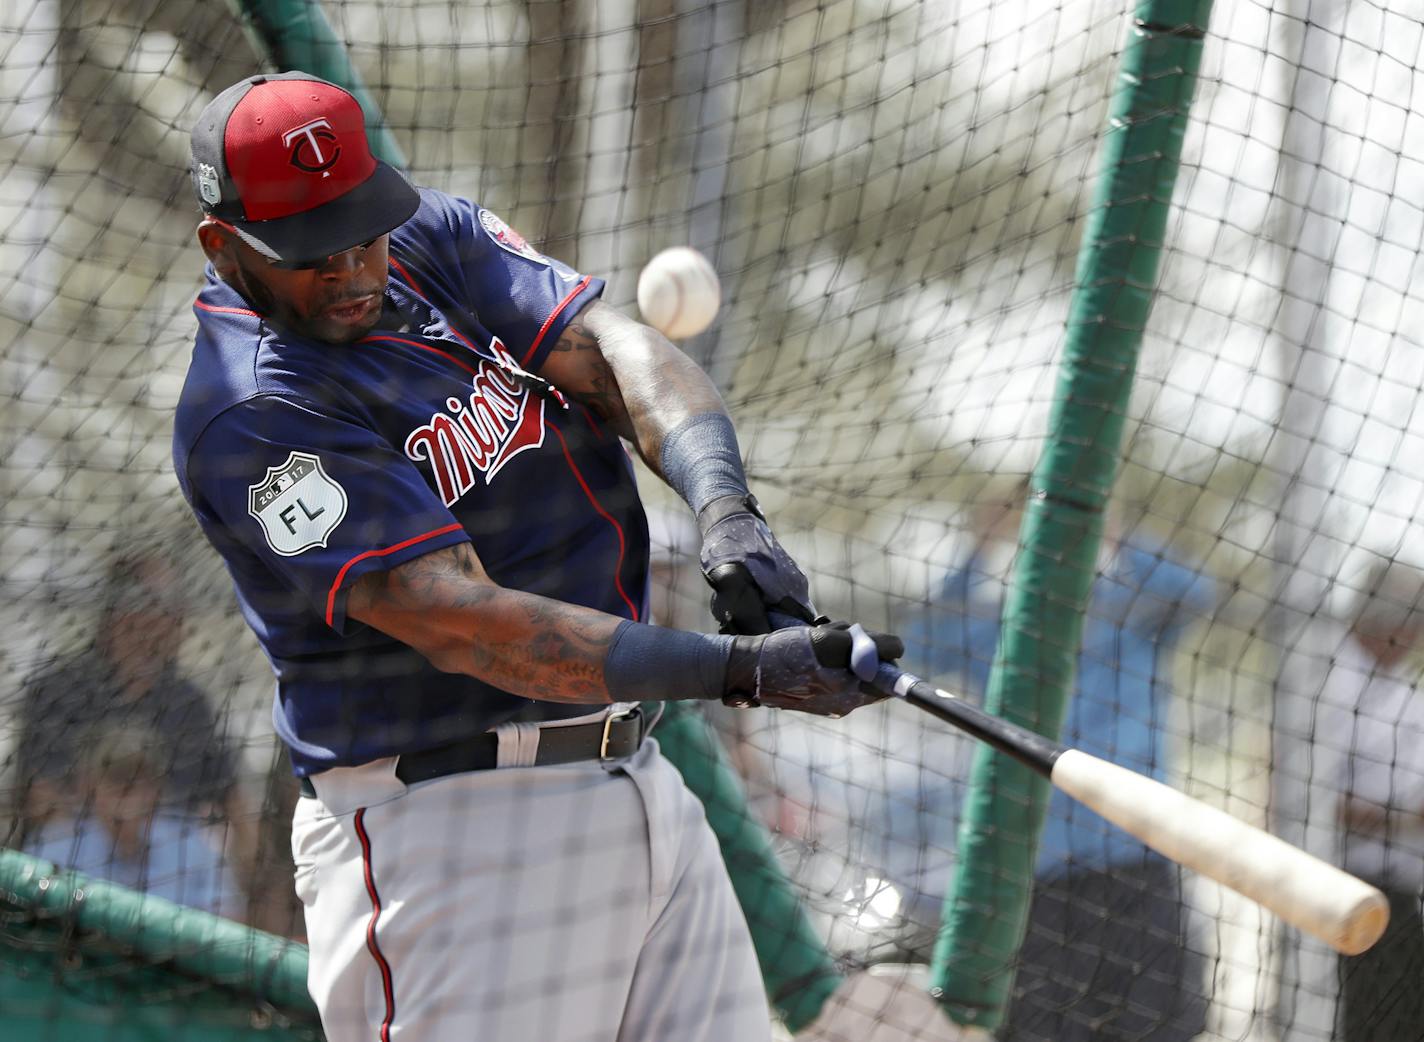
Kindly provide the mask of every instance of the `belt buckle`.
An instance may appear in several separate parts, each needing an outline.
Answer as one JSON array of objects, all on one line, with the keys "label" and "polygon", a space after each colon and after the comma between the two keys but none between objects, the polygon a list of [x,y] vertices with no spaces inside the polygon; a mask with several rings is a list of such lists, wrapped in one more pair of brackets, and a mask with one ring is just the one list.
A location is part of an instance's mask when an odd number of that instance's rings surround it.
[{"label": "belt buckle", "polygon": [[604,720],[599,747],[598,757],[600,761],[608,759],[607,750],[610,739],[611,728],[614,722],[629,719],[639,712],[639,708],[635,706],[619,714],[610,713]]}]

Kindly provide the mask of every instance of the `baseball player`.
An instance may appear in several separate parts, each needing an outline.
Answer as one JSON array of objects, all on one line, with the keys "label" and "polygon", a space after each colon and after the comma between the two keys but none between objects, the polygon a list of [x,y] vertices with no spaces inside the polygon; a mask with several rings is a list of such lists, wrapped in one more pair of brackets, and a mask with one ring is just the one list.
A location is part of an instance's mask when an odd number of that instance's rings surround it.
[{"label": "baseball player", "polygon": [[[473,203],[412,185],[370,153],[359,105],[343,89],[299,72],[242,80],[206,107],[192,133],[192,175],[203,213],[197,236],[210,265],[195,307],[199,330],[175,425],[175,465],[185,497],[232,575],[240,603],[278,677],[273,719],[301,783],[292,844],[311,951],[309,983],[330,1040],[744,1040],[769,1037],[769,1018],[745,923],[700,807],[658,752],[640,703],[697,697],[838,716],[877,698],[859,678],[902,651],[898,639],[816,621],[803,574],[772,536],[748,490],[731,424],[711,381],[665,339],[598,300],[604,283],[539,253],[498,217]],[[659,628],[645,623],[648,535],[623,438],[691,505],[703,535],[702,559],[727,636]],[[769,632],[769,611],[810,623]]]}]

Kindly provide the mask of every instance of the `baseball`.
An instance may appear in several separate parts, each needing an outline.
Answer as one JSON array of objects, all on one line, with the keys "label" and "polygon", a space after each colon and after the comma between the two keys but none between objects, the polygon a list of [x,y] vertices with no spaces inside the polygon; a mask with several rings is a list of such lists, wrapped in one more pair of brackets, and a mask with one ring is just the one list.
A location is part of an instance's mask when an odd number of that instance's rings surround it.
[{"label": "baseball", "polygon": [[688,247],[673,247],[656,254],[641,271],[637,287],[637,301],[644,322],[672,339],[689,338],[705,330],[715,318],[721,299],[720,282],[709,261],[700,252]]}]

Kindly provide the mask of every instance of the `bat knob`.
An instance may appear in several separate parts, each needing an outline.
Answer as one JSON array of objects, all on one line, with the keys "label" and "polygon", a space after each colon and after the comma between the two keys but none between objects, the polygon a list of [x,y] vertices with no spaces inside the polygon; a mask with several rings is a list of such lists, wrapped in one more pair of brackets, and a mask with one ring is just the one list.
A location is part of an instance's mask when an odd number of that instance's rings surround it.
[{"label": "bat knob", "polygon": [[850,666],[852,673],[864,683],[871,683],[876,679],[880,664],[879,656],[874,640],[862,627],[858,622],[851,625],[848,631],[852,639]]}]

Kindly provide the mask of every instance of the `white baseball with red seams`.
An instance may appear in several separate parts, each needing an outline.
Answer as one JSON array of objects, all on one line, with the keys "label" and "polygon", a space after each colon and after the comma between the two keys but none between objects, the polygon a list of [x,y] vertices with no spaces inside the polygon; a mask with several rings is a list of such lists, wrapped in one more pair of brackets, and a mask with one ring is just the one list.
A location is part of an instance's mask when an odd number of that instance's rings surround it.
[{"label": "white baseball with red seams", "polygon": [[706,329],[715,318],[721,302],[720,281],[710,262],[698,251],[686,246],[666,249],[654,256],[640,273],[637,289],[637,302],[644,322],[671,339],[682,339],[697,335]]}]

